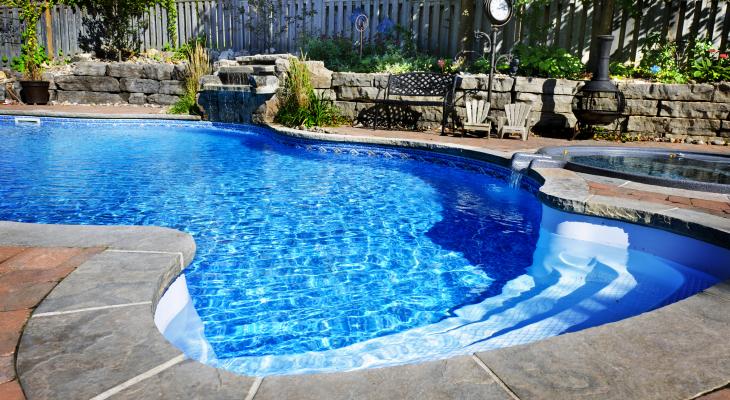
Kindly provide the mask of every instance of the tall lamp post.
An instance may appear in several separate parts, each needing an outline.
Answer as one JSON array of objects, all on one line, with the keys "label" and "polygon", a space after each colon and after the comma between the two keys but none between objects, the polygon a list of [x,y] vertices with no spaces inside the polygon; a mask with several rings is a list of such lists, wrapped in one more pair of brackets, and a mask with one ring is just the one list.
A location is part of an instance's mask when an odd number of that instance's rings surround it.
[{"label": "tall lamp post", "polygon": [[491,23],[491,38],[487,34],[479,31],[475,32],[476,37],[483,36],[489,38],[490,52],[490,71],[488,83],[488,90],[487,101],[491,102],[493,82],[493,78],[496,71],[496,41],[497,31],[509,22],[513,15],[513,7],[512,0],[484,0],[485,11]]}]

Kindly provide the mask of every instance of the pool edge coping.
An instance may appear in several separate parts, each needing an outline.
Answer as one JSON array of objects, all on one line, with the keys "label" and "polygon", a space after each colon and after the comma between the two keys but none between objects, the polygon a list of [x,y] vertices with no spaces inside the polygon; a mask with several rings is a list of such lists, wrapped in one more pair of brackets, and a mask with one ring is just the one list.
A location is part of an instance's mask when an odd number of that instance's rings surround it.
[{"label": "pool edge coping", "polygon": [[[131,226],[95,226],[30,224],[0,221],[0,230],[3,234],[0,244],[31,246],[87,247],[104,246],[121,258],[125,258],[125,252],[148,252],[181,253],[180,268],[172,267],[160,272],[157,292],[152,295],[152,313],[160,297],[180,271],[192,261],[195,244],[190,235],[167,228]],[[571,176],[552,176],[554,170],[548,171],[538,170],[533,178],[544,179],[539,196],[564,207],[573,207],[574,211],[560,207],[555,208],[586,215],[605,216],[600,214],[588,214],[592,212],[604,212],[605,208],[592,206],[590,203],[606,206],[613,210],[638,210],[617,205],[606,204],[583,195],[588,191],[584,180],[570,171]],[[474,147],[396,139],[368,141],[364,143],[371,144],[397,146],[399,142],[407,142],[408,147],[430,150],[445,148],[450,148],[460,153],[475,151],[489,157],[500,157],[507,163],[508,159],[497,152],[488,152]],[[615,322],[567,334],[525,345],[508,348],[512,349],[530,347],[551,339],[572,340],[587,332],[599,329],[615,329],[617,325],[627,325],[659,310]],[[662,308],[667,310],[677,308],[686,301],[697,297],[701,294],[720,290],[728,296],[730,281],[725,281],[681,301]],[[147,241],[161,237],[168,237],[171,233],[176,237],[184,237],[173,248],[158,244],[150,245]],[[247,398],[253,398],[261,387],[262,382],[276,381],[280,378],[255,379],[251,377],[243,377],[251,380]],[[319,134],[293,130],[299,137],[330,141],[335,135],[329,134]],[[487,377],[504,386],[507,393],[511,391],[509,382],[504,382],[492,371]],[[559,196],[566,183],[581,186],[564,197]],[[359,374],[363,377],[368,370],[323,374],[330,377],[342,374]],[[336,135],[346,139],[342,142],[363,143],[358,137]],[[297,375],[289,377],[296,380],[306,380],[318,375]],[[658,214],[651,210],[640,210],[638,217]],[[103,240],[93,241],[98,234],[112,235]],[[387,369],[391,372],[398,370],[403,366],[378,369],[382,372]],[[476,363],[484,363],[480,355],[472,355]],[[636,221],[613,217],[608,217],[642,224],[640,219]],[[719,382],[718,388],[726,385],[730,381]],[[156,331],[151,313],[148,319]],[[18,371],[18,377],[23,384],[22,371]],[[409,366],[415,368],[429,363],[422,363]],[[195,362],[201,369],[210,367]],[[716,388],[714,387],[695,394],[698,395]],[[279,127],[272,127],[275,131],[279,132]],[[730,308],[730,296],[726,305]],[[11,239],[6,243],[9,232]],[[189,240],[193,246],[184,243]],[[150,264],[150,268],[160,268]],[[69,275],[77,274],[78,269]],[[545,186],[549,189],[542,193]],[[488,353],[504,350],[500,349]],[[463,357],[456,357],[445,361]],[[685,221],[687,225],[693,224]]]}]

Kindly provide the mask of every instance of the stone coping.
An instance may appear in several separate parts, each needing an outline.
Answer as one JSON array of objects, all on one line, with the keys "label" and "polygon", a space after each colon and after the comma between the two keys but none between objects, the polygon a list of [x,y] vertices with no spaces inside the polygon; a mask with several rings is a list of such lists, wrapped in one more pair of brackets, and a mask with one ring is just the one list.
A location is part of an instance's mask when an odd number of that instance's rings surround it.
[{"label": "stone coping", "polygon": [[[17,374],[28,398],[131,399],[161,398],[271,399],[294,398],[300,399],[399,398],[426,399],[449,398],[480,399],[576,398],[624,399],[629,398],[664,399],[690,398],[730,383],[730,361],[730,282],[721,283],[682,301],[635,317],[525,345],[418,364],[331,374],[280,376],[261,378],[238,376],[187,359],[160,334],[153,322],[154,307],[161,293],[192,259],[196,248],[190,235],[159,227],[115,227],[48,225],[0,222],[0,245],[83,247],[102,247],[107,249],[84,262],[55,288],[33,313],[24,331],[17,353]],[[628,221],[634,215],[661,215],[661,210],[655,211],[642,204],[604,204],[604,199],[588,198],[578,175],[562,170],[536,170],[534,178],[544,180],[541,199],[575,212],[602,213],[608,207],[613,210],[633,210],[635,214],[614,216]],[[385,145],[422,147],[418,141],[384,143],[280,129],[280,133],[319,140],[345,140]],[[479,158],[505,164],[506,158],[478,149],[429,144],[431,150],[466,155],[480,154]],[[727,228],[708,227],[727,234]],[[645,211],[633,209],[633,205],[649,208]]]},{"label": "stone coping", "polygon": [[0,115],[17,116],[44,117],[72,118],[93,119],[142,119],[165,120],[200,121],[200,116],[173,114],[132,113],[116,114],[85,112],[73,112],[46,110],[22,110],[4,109],[0,108]]}]

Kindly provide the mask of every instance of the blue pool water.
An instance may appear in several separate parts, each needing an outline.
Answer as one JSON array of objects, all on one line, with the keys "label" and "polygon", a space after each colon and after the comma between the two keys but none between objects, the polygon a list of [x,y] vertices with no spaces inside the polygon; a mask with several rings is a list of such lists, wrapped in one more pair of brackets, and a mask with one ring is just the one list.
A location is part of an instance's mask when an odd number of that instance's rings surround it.
[{"label": "blue pool water", "polygon": [[518,190],[506,184],[507,171],[496,166],[414,151],[288,142],[265,130],[204,125],[46,123],[40,126],[17,126],[0,121],[0,220],[46,223],[167,226],[192,234],[198,247],[195,259],[176,284],[183,286],[191,308],[166,322],[165,335],[193,358],[241,373],[257,375],[354,369],[436,358],[473,350],[518,344],[623,318],[681,299],[716,282],[719,277],[627,247],[629,239],[601,244],[546,228],[545,210],[533,195],[529,180]]}]

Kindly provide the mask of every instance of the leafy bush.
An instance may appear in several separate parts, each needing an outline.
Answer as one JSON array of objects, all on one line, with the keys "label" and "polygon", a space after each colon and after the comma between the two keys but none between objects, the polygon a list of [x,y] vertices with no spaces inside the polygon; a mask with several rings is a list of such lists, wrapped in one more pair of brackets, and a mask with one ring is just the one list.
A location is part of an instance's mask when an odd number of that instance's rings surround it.
[{"label": "leafy bush", "polygon": [[692,59],[689,63],[687,71],[688,75],[698,82],[709,82],[726,81],[730,80],[730,61],[727,53],[721,53],[713,47],[712,42],[697,42],[695,45],[691,55]]},{"label": "leafy bush", "polygon": [[167,11],[168,19],[168,38],[172,39],[177,36],[176,29],[177,19],[175,2],[171,0],[62,0],[65,4],[77,6],[86,10],[89,15],[82,18],[87,32],[80,39],[80,44],[85,51],[95,51],[97,55],[116,58],[120,61],[125,58],[138,52],[141,43],[140,34],[146,27],[144,16],[152,6],[159,5]]},{"label": "leafy bush", "polygon": [[[489,74],[491,70],[491,61],[484,57],[479,57],[470,67],[470,72],[476,73],[480,73]],[[496,70],[501,73],[507,73],[509,70],[509,64],[503,62],[501,63],[497,63]]]},{"label": "leafy bush", "polygon": [[651,34],[647,39],[645,43],[642,47],[642,58],[634,74],[637,77],[652,79],[665,83],[686,83],[689,79],[685,72],[686,59],[685,61],[678,51],[677,44],[673,41],[668,41],[657,34]]},{"label": "leafy bush", "polygon": [[[11,68],[16,71],[25,75],[30,80],[40,80],[42,73],[42,66],[48,63],[49,59],[44,47],[39,45],[35,47],[34,53],[31,53],[30,46],[26,44],[21,46],[21,55],[17,57],[13,57],[11,61]],[[35,71],[31,71],[31,69],[35,69]]]},{"label": "leafy bush", "polygon": [[[302,51],[309,59],[323,61],[326,67],[334,71],[362,72],[363,73],[378,72],[399,73],[419,71],[442,71],[437,65],[437,59],[432,56],[418,52],[412,33],[406,29],[386,18],[377,27],[378,32],[374,40],[363,43],[363,57],[359,57],[359,47],[348,38],[340,37],[307,37],[301,42]],[[363,11],[357,10],[350,19],[353,24],[357,15]]]},{"label": "leafy bush", "polygon": [[305,127],[337,125],[345,121],[331,99],[326,99],[323,95],[317,96],[315,94],[307,67],[303,60],[291,59],[286,78],[284,83],[278,94],[279,102],[279,109],[275,117],[275,121],[289,127],[307,126]]},{"label": "leafy bush", "polygon": [[520,60],[519,75],[554,78],[580,79],[585,73],[585,67],[580,58],[573,55],[563,48],[543,46],[539,45],[533,46],[522,44],[518,44],[515,48],[515,54]]},{"label": "leafy bush", "polygon": [[710,41],[697,41],[692,48],[687,51],[682,51],[675,42],[667,40],[655,32],[649,36],[642,48],[642,58],[638,65],[629,62],[625,63],[612,62],[610,68],[611,75],[615,77],[640,78],[654,80],[664,83],[686,83],[690,81],[701,82],[714,82],[726,80],[730,80],[730,61],[728,54],[719,52]]}]

